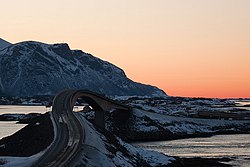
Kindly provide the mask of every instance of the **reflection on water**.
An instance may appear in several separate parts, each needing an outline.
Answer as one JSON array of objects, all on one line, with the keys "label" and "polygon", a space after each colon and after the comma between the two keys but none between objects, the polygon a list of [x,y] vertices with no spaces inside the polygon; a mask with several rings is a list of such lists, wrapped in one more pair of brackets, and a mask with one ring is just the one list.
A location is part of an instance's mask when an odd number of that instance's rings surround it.
[{"label": "reflection on water", "polygon": [[237,156],[250,156],[250,135],[219,135],[208,138],[195,138],[178,140],[168,141],[155,142],[137,143],[134,145],[138,146],[152,150],[157,150],[169,155],[187,157],[210,157]]},{"label": "reflection on water", "polygon": [[19,130],[25,126],[27,125],[25,124],[16,124],[16,122],[14,121],[0,121],[0,139],[7,136],[14,134],[15,132]]},{"label": "reflection on water", "polygon": [[145,142],[141,143],[133,143],[133,145],[147,149],[152,150],[158,151],[168,155],[174,156],[187,157],[236,157],[236,161],[239,162],[250,165],[250,134],[244,134],[240,135],[219,135],[207,138],[197,138],[185,139],[169,141]]},{"label": "reflection on water", "polygon": [[242,106],[246,105],[250,105],[250,101],[234,101],[237,103]]},{"label": "reflection on water", "polygon": [[28,106],[12,105],[0,105],[0,114],[11,114],[16,113],[20,114],[37,113],[44,113],[48,111],[48,109],[44,106]]}]

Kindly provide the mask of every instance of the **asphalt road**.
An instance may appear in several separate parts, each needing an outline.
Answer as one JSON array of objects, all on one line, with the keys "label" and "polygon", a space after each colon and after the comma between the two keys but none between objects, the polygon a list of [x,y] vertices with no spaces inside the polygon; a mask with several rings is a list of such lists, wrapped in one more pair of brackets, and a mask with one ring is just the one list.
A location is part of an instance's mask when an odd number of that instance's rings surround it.
[{"label": "asphalt road", "polygon": [[58,166],[62,167],[63,166],[73,166],[77,162],[76,158],[78,154],[81,150],[81,146],[83,141],[84,136],[83,131],[84,128],[79,121],[76,114],[72,110],[73,107],[71,103],[72,101],[72,97],[76,90],[67,90],[58,94],[53,101],[52,116],[53,125],[55,129],[55,138],[53,142],[49,148],[37,162],[32,166],[46,166],[51,167]]}]

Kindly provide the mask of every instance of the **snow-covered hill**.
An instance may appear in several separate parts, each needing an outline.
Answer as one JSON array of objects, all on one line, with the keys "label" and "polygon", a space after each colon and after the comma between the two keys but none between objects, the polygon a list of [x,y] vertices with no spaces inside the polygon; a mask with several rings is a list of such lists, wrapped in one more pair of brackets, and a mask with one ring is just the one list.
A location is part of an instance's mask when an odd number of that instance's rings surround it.
[{"label": "snow-covered hill", "polygon": [[[143,141],[148,140],[168,140],[200,136],[206,136],[216,134],[227,134],[232,133],[230,134],[241,133],[249,133],[250,128],[250,124],[249,120],[230,120],[208,119],[192,118],[171,116],[160,114],[155,113],[139,109],[134,109],[133,108],[131,121],[127,125],[122,125],[127,127],[127,132],[122,132],[127,135],[125,137],[130,140],[135,140],[135,141],[139,140]],[[108,129],[115,132],[116,129],[111,125],[107,125]],[[123,137],[122,135],[119,136]]]},{"label": "snow-covered hill", "polygon": [[70,88],[75,89],[86,89],[110,96],[157,96],[163,97],[167,96],[163,91],[153,86],[137,83],[127,78],[123,70],[108,62],[100,59],[82,51],[78,50],[71,50],[67,44],[51,44],[53,45],[32,41],[28,41],[14,44],[0,51],[0,95],[19,96],[48,95],[53,95],[62,90]]},{"label": "snow-covered hill", "polygon": [[[79,117],[85,124],[84,132],[85,136],[81,151],[81,156],[74,166],[85,166],[90,167],[94,166],[113,167],[133,167],[142,166],[149,167],[153,166],[157,167],[162,166],[172,165],[172,163],[176,163],[176,159],[163,154],[153,151],[143,150],[143,149],[134,147],[130,144],[126,143],[116,136],[111,133],[107,131],[98,130],[93,124],[87,121],[82,113],[78,112]],[[39,136],[39,133],[43,132],[42,130],[47,127],[49,131],[48,123],[52,124],[52,122],[45,122],[45,118],[49,118],[49,114],[44,118],[39,120],[35,124],[27,126],[20,131],[19,132],[19,136],[16,136],[18,132],[11,137],[7,140],[0,142],[2,147],[0,147],[0,151],[4,152],[4,150],[10,150],[9,154],[10,156],[0,156],[0,166],[7,167],[11,167],[16,166],[20,167],[35,166],[31,164],[33,164],[44,154],[45,150],[50,148],[48,146],[43,150],[34,154],[28,155],[31,151],[34,152],[34,143],[32,146],[33,150],[26,147],[22,148],[24,142],[15,147],[21,150],[27,150],[23,151],[26,155],[20,154],[23,152],[18,150],[19,157],[13,156],[13,151],[11,155],[12,150],[9,148],[13,147],[13,139],[16,135],[15,141],[18,142],[23,140],[27,141],[27,135],[29,136],[33,129],[37,130],[33,134],[33,136]],[[40,136],[39,140],[33,140],[29,142],[40,142],[44,143],[44,140],[41,140],[41,138],[45,137],[50,137],[50,135],[46,136]],[[6,155],[6,152],[1,155]]]},{"label": "snow-covered hill", "polygon": [[1,50],[11,45],[12,44],[6,41],[1,38],[0,39],[0,50]]}]

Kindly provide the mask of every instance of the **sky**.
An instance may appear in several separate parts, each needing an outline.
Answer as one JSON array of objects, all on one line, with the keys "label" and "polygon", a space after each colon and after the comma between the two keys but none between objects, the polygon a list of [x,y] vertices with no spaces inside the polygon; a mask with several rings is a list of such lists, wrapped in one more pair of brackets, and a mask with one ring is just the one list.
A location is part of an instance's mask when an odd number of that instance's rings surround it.
[{"label": "sky", "polygon": [[110,0],[45,0],[41,1],[33,0],[1,0],[0,11],[0,37],[12,43],[28,40],[33,40],[48,43],[68,43],[72,49],[80,49],[112,63],[123,69],[128,77],[135,81],[156,86],[164,90],[168,95],[175,96],[228,98],[233,97],[250,97],[250,0],[128,0],[124,1]]}]

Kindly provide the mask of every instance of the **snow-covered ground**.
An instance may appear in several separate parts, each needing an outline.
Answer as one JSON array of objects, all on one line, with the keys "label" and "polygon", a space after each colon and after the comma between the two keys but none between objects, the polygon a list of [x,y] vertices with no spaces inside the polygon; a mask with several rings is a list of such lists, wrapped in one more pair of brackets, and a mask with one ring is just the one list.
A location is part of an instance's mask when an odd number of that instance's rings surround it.
[{"label": "snow-covered ground", "polygon": [[88,161],[87,166],[106,166],[110,167],[115,166],[121,166],[128,167],[149,165],[152,166],[159,166],[166,165],[170,163],[176,159],[154,151],[149,151],[137,148],[129,144],[124,142],[119,138],[113,135],[109,132],[101,133],[95,129],[93,125],[89,122],[85,120],[84,115],[80,117],[87,127],[85,125],[85,139],[83,147],[83,156],[82,160],[79,165],[84,164]]},{"label": "snow-covered ground", "polygon": [[[136,131],[145,132],[159,131],[159,127],[170,131],[174,134],[178,133],[193,134],[198,132],[201,133],[206,133],[215,132],[221,128],[226,127],[224,128],[229,128],[233,127],[237,128],[239,126],[244,127],[246,124],[246,126],[250,126],[250,122],[248,120],[244,121],[230,120],[206,119],[180,117],[170,116],[146,111],[139,109],[135,109],[134,108],[133,113],[136,117],[135,118],[135,123],[133,127]],[[150,123],[152,124],[149,126],[150,122],[153,122],[154,124]]]},{"label": "snow-covered ground", "polygon": [[34,162],[38,160],[41,155],[45,152],[45,150],[37,154],[33,155],[29,157],[16,157],[4,156],[0,156],[0,161],[2,161],[6,163],[2,165],[0,165],[2,167],[30,167]]},{"label": "snow-covered ground", "polygon": [[137,97],[116,97],[116,101],[117,100],[122,103],[137,108],[161,114],[168,115],[186,117],[191,117],[198,114],[200,112],[222,112],[227,113],[238,112],[236,113],[242,112],[242,113],[246,112],[250,113],[250,112],[247,108],[243,108],[240,110],[239,105],[237,100],[222,99],[212,98],[189,98],[177,97],[159,98]]},{"label": "snow-covered ground", "polygon": [[[86,120],[83,114],[79,112],[80,119],[82,124],[84,125],[84,129],[83,129],[85,136],[82,146],[81,159],[74,165],[85,166],[90,166],[88,167],[97,166],[112,167],[119,166],[123,167],[146,166],[161,166],[169,164],[175,160],[174,158],[155,151],[151,151],[140,149],[142,148],[137,148],[123,141],[111,133],[107,131],[101,131],[95,128],[93,124]],[[41,155],[43,155],[48,147],[43,151],[39,153],[29,157],[8,157],[4,156],[0,157],[0,162],[4,162],[6,163],[0,166],[7,167],[11,167],[15,166],[22,167],[29,167],[37,161]]]}]

